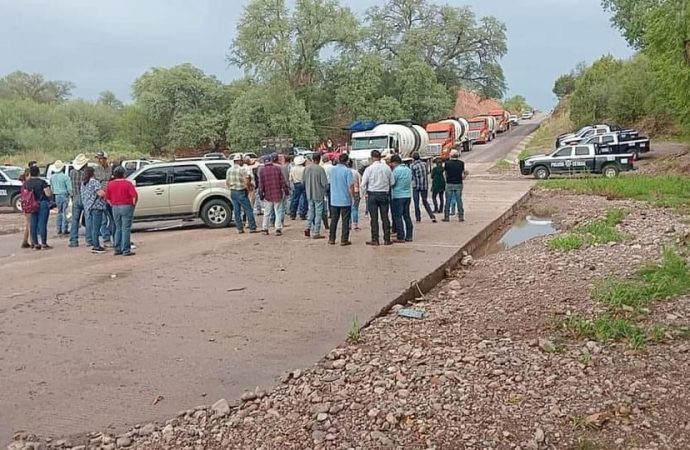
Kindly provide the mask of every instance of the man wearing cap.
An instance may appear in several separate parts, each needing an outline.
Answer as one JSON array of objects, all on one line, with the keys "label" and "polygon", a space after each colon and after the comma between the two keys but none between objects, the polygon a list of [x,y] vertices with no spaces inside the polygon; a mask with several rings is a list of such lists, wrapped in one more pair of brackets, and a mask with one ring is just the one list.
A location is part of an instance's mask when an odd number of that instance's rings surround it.
[{"label": "man wearing cap", "polygon": [[257,226],[249,198],[248,193],[251,189],[252,185],[252,176],[249,168],[244,165],[244,160],[241,155],[237,154],[233,159],[233,164],[228,170],[226,174],[226,186],[230,189],[236,228],[240,234],[244,232],[244,224],[242,218],[242,212],[246,216],[250,232],[251,233],[257,232]]},{"label": "man wearing cap", "polygon": [[[79,154],[74,159],[72,163],[72,170],[70,170],[69,176],[71,183],[72,207],[72,221],[70,233],[70,247],[79,247],[78,239],[79,229],[82,215],[85,213],[81,196],[81,189],[83,182],[84,169],[88,162],[88,158],[83,154]],[[87,246],[91,247],[89,229],[90,231],[88,215],[85,220],[86,238]]]},{"label": "man wearing cap", "polygon": [[290,209],[290,216],[292,220],[295,220],[299,209],[299,215],[301,220],[306,220],[307,212],[306,190],[303,181],[306,160],[305,160],[304,156],[299,155],[294,158],[294,164],[290,169],[289,180],[293,187]]},{"label": "man wearing cap", "polygon": [[463,182],[468,173],[465,169],[465,163],[459,159],[459,152],[453,149],[450,154],[450,159],[444,164],[444,171],[446,179],[446,202],[443,221],[449,222],[450,209],[451,203],[455,202],[457,204],[459,221],[464,223],[464,209],[462,199]]},{"label": "man wearing cap", "polygon": [[[303,175],[303,179],[308,205],[308,210],[307,219],[304,232],[305,237],[316,239],[321,239],[326,238],[321,235],[321,226],[324,219],[324,205],[328,181],[325,170],[320,164],[321,157],[321,153],[315,153],[312,157],[312,163],[305,168]],[[325,220],[327,224],[327,215]]]},{"label": "man wearing cap", "polygon": [[60,160],[56,160],[53,165],[54,172],[49,181],[57,207],[57,216],[56,220],[58,237],[66,236],[69,234],[66,214],[69,198],[72,194],[72,186],[70,178],[65,173],[65,164]]},{"label": "man wearing cap", "polygon": [[[112,168],[108,162],[108,154],[104,151],[100,151],[96,153],[97,165],[94,169],[94,178],[101,183],[101,190],[105,191],[108,183],[112,177]],[[101,227],[100,234],[106,247],[111,245],[111,236],[115,233],[114,225],[114,221],[112,213],[112,207],[106,203],[106,208]]]},{"label": "man wearing cap", "polygon": [[366,193],[366,203],[368,212],[370,216],[371,232],[371,241],[366,242],[367,245],[375,246],[379,246],[379,215],[380,215],[383,227],[384,241],[384,245],[391,245],[391,226],[389,217],[390,201],[390,191],[393,184],[393,177],[391,169],[385,162],[381,161],[381,153],[377,150],[371,151],[371,157],[373,161],[365,170],[362,179],[360,193]]},{"label": "man wearing cap", "polygon": [[289,195],[289,188],[281,167],[275,164],[278,160],[278,154],[273,153],[260,171],[259,176],[260,180],[259,185],[260,187],[259,194],[265,209],[262,230],[263,234],[268,235],[269,231],[270,222],[274,221],[277,236],[282,235],[284,208],[284,198]]}]

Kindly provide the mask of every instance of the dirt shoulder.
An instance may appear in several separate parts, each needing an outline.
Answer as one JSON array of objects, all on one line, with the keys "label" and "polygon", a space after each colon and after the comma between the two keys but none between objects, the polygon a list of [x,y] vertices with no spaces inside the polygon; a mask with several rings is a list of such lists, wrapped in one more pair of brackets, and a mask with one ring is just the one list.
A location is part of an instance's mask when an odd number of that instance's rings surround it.
[{"label": "dirt shoulder", "polygon": [[[627,339],[604,340],[579,336],[562,325],[573,317],[594,318],[607,310],[592,294],[602,280],[613,277],[628,279],[644,264],[660,260],[663,250],[690,236],[690,227],[684,217],[671,210],[631,201],[609,201],[601,197],[571,195],[550,191],[536,191],[531,202],[542,211],[549,210],[559,228],[567,232],[606,215],[613,207],[627,212],[615,229],[625,237],[621,242],[593,245],[567,252],[552,250],[547,243],[554,237],[539,238],[476,262],[473,267],[460,269],[412,307],[426,311],[423,320],[402,318],[394,311],[352,336],[360,339],[333,350],[314,367],[285,374],[277,388],[267,393],[260,388],[244,394],[241,400],[190,409],[163,423],[136,427],[124,435],[90,434],[90,448],[256,448],[273,449],[330,448],[500,448],[571,448],[575,449],[684,448],[690,447],[690,416],[686,407],[690,399],[690,345],[687,339],[690,316],[690,295],[653,303],[634,314],[634,323],[649,336],[643,346],[635,346]],[[663,325],[665,333],[654,332]]]}]

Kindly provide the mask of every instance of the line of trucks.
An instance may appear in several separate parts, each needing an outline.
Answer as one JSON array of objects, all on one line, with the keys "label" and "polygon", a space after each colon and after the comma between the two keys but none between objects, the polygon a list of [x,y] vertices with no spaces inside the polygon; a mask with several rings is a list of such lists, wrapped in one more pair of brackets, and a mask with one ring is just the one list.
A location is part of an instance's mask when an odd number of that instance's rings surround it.
[{"label": "line of trucks", "polygon": [[448,159],[452,150],[470,152],[476,144],[482,144],[489,143],[501,133],[509,131],[513,125],[508,111],[502,110],[492,110],[487,114],[468,119],[454,117],[428,124],[424,127],[407,121],[398,121],[376,125],[370,130],[353,132],[351,136],[351,149],[349,155],[357,167],[368,165],[371,159],[371,152],[376,149],[384,153],[399,154],[404,158],[409,158],[415,152],[419,152],[422,158],[435,158]]},{"label": "line of trucks", "polygon": [[648,137],[640,136],[638,131],[633,129],[624,129],[614,125],[601,124],[586,126],[575,132],[561,135],[557,137],[555,150],[550,153],[531,156],[520,161],[520,170],[523,176],[531,175],[538,179],[547,179],[553,174],[565,174],[588,173],[601,174],[608,178],[616,177],[620,172],[634,170],[633,162],[640,159],[640,155],[651,151],[651,143]]}]

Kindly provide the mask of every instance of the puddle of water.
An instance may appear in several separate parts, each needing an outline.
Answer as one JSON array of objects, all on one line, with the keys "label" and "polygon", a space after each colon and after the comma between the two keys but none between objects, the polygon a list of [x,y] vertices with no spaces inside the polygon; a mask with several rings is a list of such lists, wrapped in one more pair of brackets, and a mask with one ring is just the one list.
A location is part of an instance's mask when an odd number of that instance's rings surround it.
[{"label": "puddle of water", "polygon": [[474,252],[474,256],[480,258],[512,248],[533,238],[550,235],[557,233],[552,221],[550,218],[542,218],[528,215],[519,217],[510,228],[503,233],[498,233]]}]

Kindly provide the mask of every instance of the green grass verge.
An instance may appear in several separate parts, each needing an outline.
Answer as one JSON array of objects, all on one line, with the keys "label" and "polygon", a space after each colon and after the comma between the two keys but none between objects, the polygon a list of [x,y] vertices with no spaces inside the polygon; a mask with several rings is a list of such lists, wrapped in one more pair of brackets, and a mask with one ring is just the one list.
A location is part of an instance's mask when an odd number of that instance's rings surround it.
[{"label": "green grass verge", "polygon": [[611,242],[619,242],[624,239],[624,235],[614,227],[622,222],[627,212],[619,208],[612,208],[607,210],[605,218],[595,220],[575,228],[572,233],[560,235],[548,241],[548,246],[552,250],[565,252],[580,249],[587,246],[598,244],[605,244]]},{"label": "green grass verge", "polygon": [[649,202],[655,206],[685,209],[690,208],[690,177],[668,175],[664,176],[632,175],[610,179],[600,178],[566,179],[557,179],[540,181],[539,185],[544,188],[572,191],[577,193],[604,196],[610,199],[631,199]]},{"label": "green grass verge", "polygon": [[507,171],[511,170],[515,166],[508,161],[504,159],[501,159],[495,164],[493,168],[498,171]]},{"label": "green grass verge", "polygon": [[607,280],[595,287],[593,293],[594,298],[610,307],[615,308],[626,306],[636,309],[642,308],[655,301],[662,300],[690,293],[690,269],[686,260],[673,250],[665,250],[660,263],[647,265],[638,272],[632,280]]},{"label": "green grass verge", "polygon": [[565,322],[565,326],[579,338],[590,339],[601,342],[620,341],[626,340],[632,348],[639,348],[644,347],[647,341],[647,337],[643,329],[628,319],[617,318],[607,314],[591,319],[587,319],[577,316],[569,317]]}]

